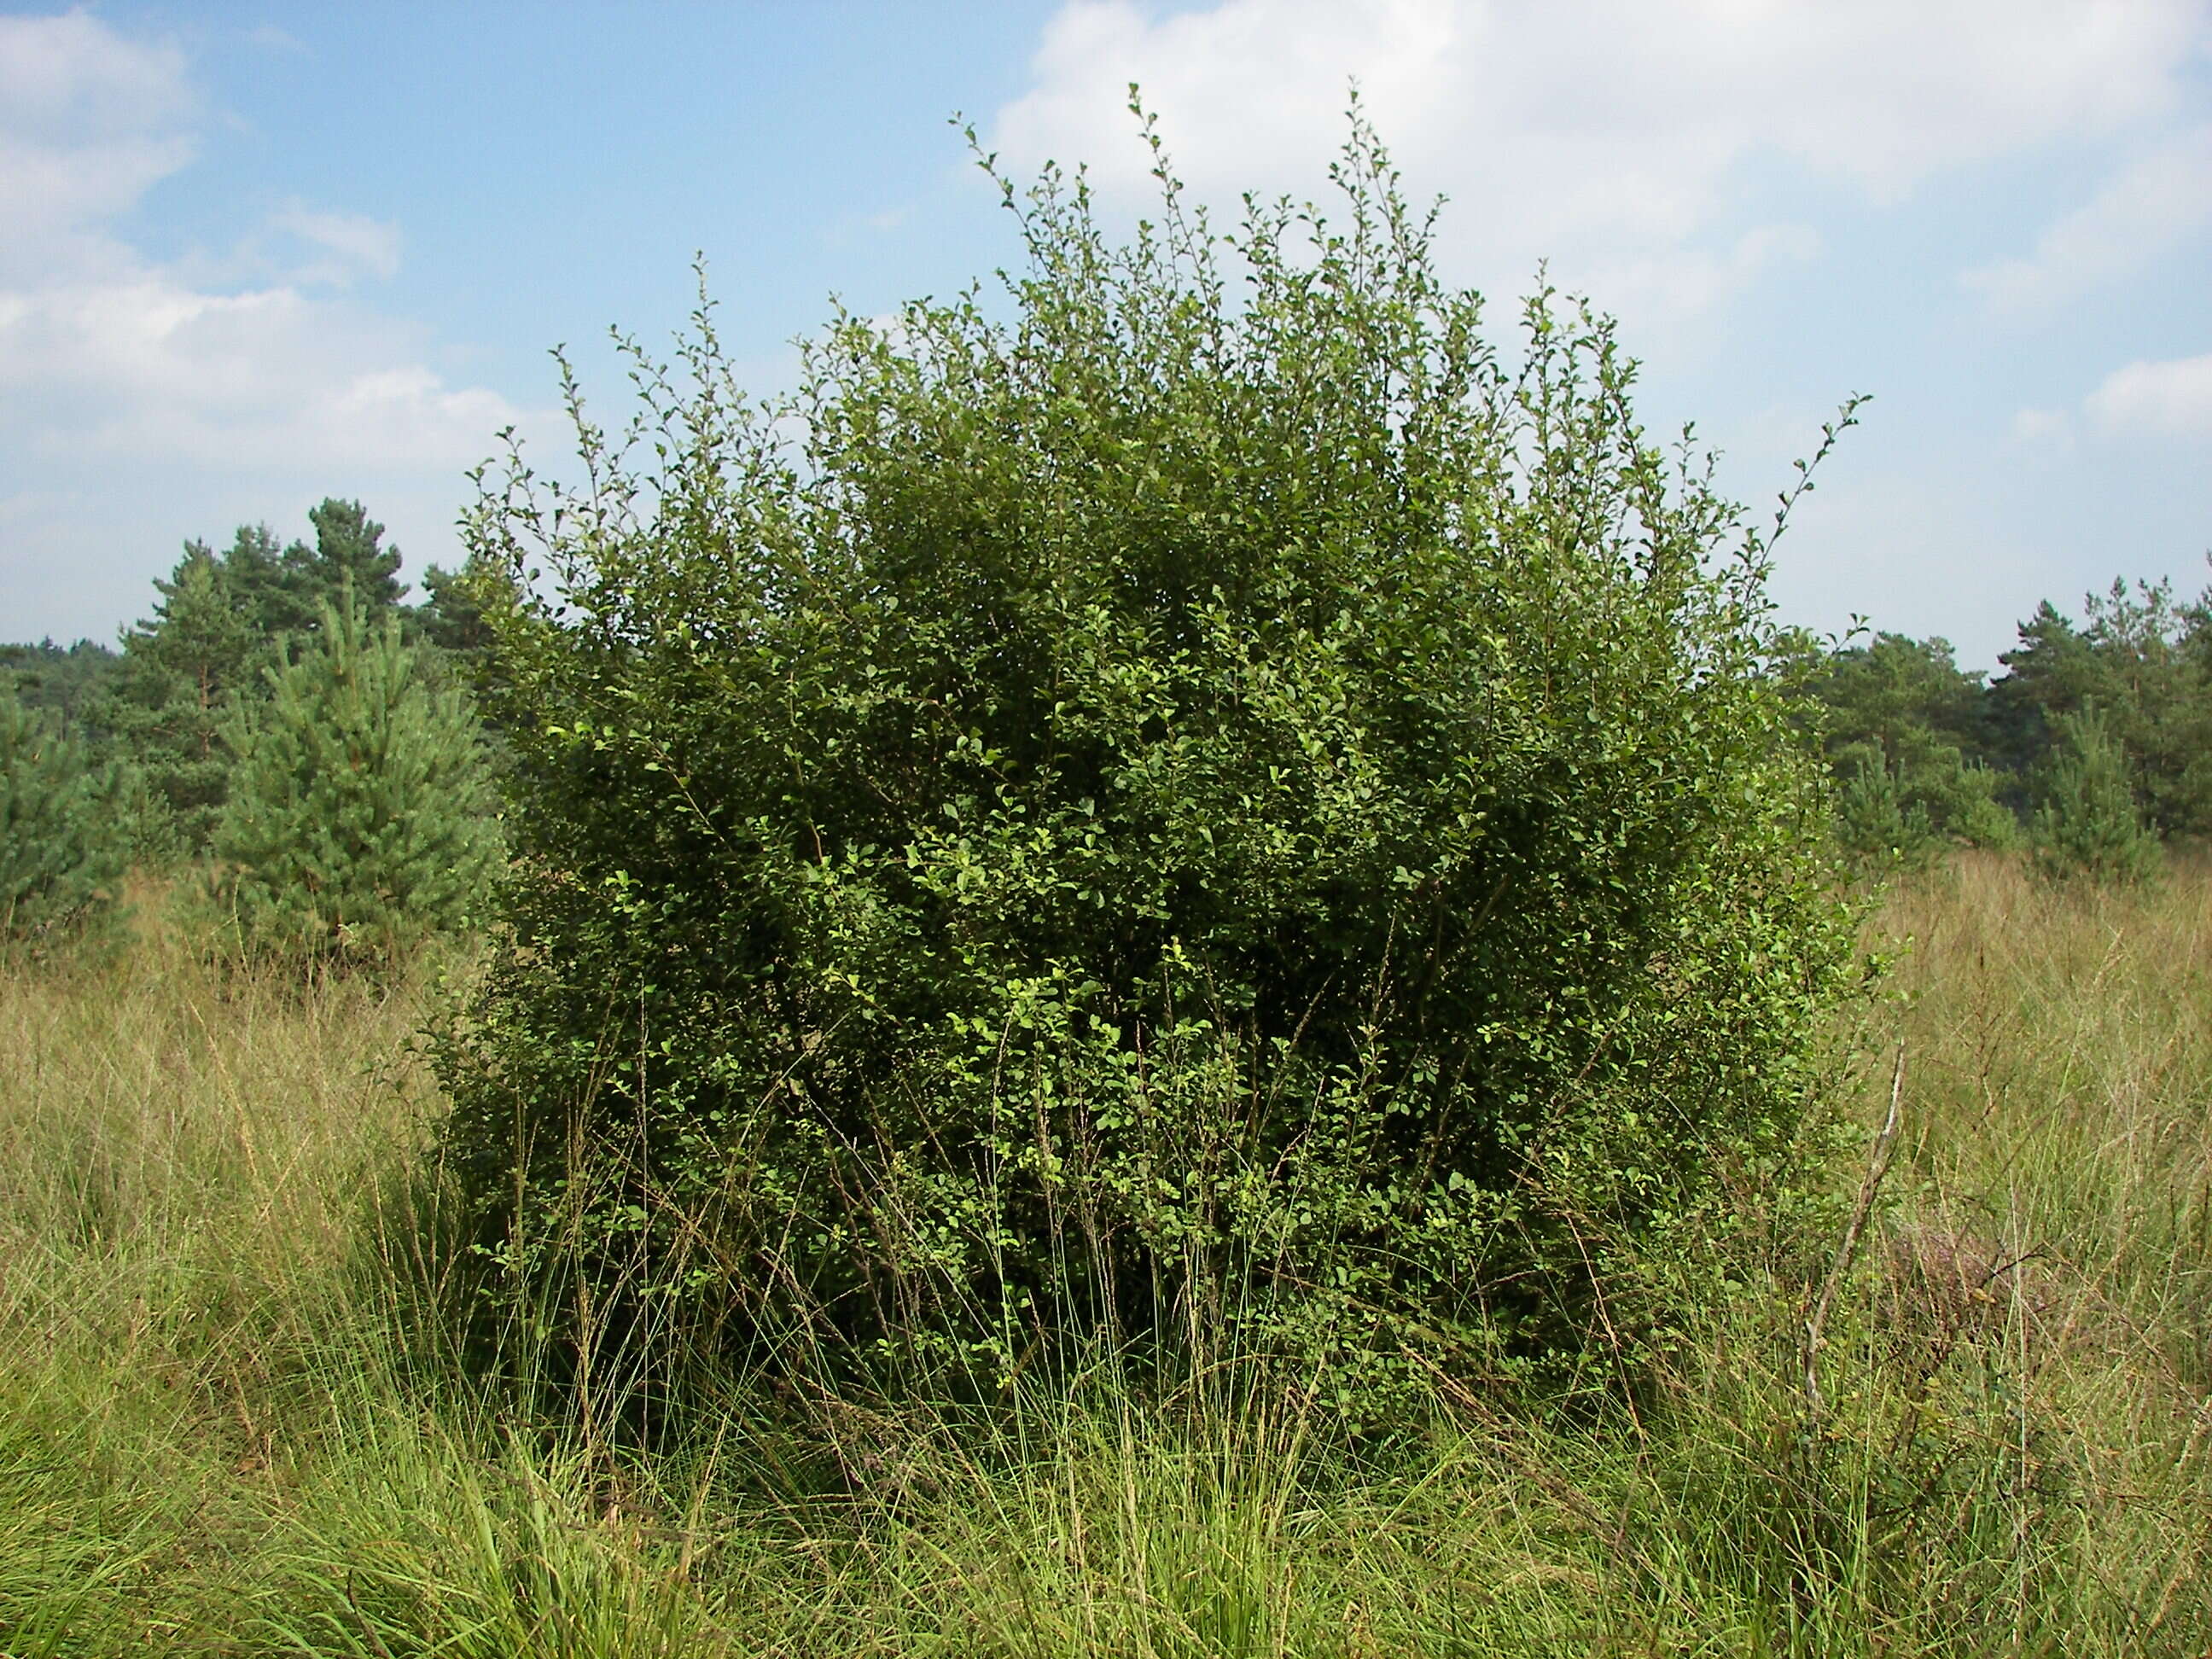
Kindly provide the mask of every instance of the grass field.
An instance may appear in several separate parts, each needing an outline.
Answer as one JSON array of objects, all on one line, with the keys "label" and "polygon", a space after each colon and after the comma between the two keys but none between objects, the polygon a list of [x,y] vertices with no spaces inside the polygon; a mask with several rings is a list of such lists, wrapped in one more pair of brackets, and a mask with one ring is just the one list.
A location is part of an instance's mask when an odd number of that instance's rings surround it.
[{"label": "grass field", "polygon": [[[1611,1410],[1440,1390],[1434,1431],[1419,1448],[1354,1459],[1250,1381],[1230,1373],[1177,1405],[1135,1413],[1114,1393],[1026,1402],[989,1453],[928,1410],[851,1412],[840,1470],[799,1462],[740,1413],[704,1417],[684,1441],[640,1457],[516,1409],[465,1378],[423,1316],[416,1171],[437,1103],[409,1047],[434,988],[341,984],[313,993],[204,968],[154,928],[108,965],[0,975],[0,1654],[88,1654],[1109,1656],[2205,1654],[2212,1634],[2212,872],[2185,868],[2143,895],[2045,889],[2002,860],[1972,859],[1901,887],[1869,922],[1869,940],[1909,940],[1883,1000],[1856,1013],[1857,1137],[1826,1205],[1776,1206],[1782,1233],[1745,1228],[1633,1395]],[[1903,1044],[1895,1136],[1868,1161]],[[1822,1335],[1808,1386],[1807,1321]]]}]

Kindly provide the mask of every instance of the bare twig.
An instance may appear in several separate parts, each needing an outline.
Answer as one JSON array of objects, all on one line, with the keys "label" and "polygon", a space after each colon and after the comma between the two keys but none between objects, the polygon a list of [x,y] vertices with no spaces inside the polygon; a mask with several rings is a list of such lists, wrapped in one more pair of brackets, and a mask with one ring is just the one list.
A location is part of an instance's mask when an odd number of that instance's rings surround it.
[{"label": "bare twig", "polygon": [[1900,1042],[1896,1056],[1886,1122],[1870,1148],[1869,1164],[1848,1224],[1827,1278],[1805,1328],[1804,1389],[1812,1411],[1817,1415],[1822,1408],[1817,1370],[1819,1352],[1823,1344],[1826,1325],[1891,1163],[1900,1121],[1900,1103],[1905,1058],[1905,1045]]}]

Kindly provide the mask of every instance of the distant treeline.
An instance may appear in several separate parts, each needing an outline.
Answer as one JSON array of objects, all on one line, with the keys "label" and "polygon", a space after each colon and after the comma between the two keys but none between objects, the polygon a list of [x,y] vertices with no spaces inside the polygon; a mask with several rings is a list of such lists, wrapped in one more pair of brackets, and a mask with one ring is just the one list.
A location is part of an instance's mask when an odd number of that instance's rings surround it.
[{"label": "distant treeline", "polygon": [[1863,857],[1913,859],[1946,843],[2007,847],[2029,840],[2044,862],[2123,877],[2142,874],[2164,841],[2212,836],[2212,590],[2192,602],[2177,602],[2171,582],[2115,581],[2106,593],[2087,595],[2078,621],[2046,600],[2022,623],[1995,678],[1960,670],[1948,641],[1880,632],[1822,645],[1806,641],[1801,666],[1816,703],[1825,751],[1838,784],[1838,830],[1847,848]]},{"label": "distant treeline", "polygon": [[406,605],[399,550],[383,545],[384,530],[357,501],[330,498],[309,512],[315,540],[283,544],[265,525],[240,526],[225,550],[193,538],[167,580],[156,579],[152,615],[123,632],[118,650],[94,641],[0,645],[0,672],[24,705],[55,710],[96,757],[126,762],[138,770],[161,811],[144,833],[184,855],[203,851],[226,798],[233,757],[222,738],[227,726],[248,706],[270,695],[270,674],[288,652],[313,641],[322,629],[324,608],[354,609],[371,629],[391,620],[435,676],[452,677],[454,661],[479,644],[476,615],[455,579],[434,564],[423,574],[420,601]]},{"label": "distant treeline", "polygon": [[[2115,580],[2107,592],[2087,595],[2078,620],[2046,600],[2023,623],[1996,677],[1960,669],[1948,641],[1862,630],[1837,641],[1799,636],[1793,661],[1837,787],[1838,836],[1852,854],[1872,862],[1917,860],[1945,846],[2033,847],[2045,862],[2124,877],[2143,873],[2163,841],[2212,837],[2212,593],[2178,602],[2171,583]],[[469,582],[430,565],[416,603],[406,603],[400,556],[359,502],[328,498],[309,513],[315,539],[283,544],[265,525],[240,526],[227,549],[192,539],[167,580],[158,580],[151,615],[124,632],[118,649],[89,641],[0,645],[0,694],[58,715],[92,757],[128,766],[140,783],[131,833],[139,853],[153,860],[204,854],[228,798],[237,754],[223,733],[272,691],[276,669],[318,635],[328,608],[351,609],[368,628],[392,623],[433,683],[461,684],[486,639]]]},{"label": "distant treeline", "polygon": [[0,946],[77,932],[112,908],[121,872],[129,866],[190,868],[210,921],[245,943],[312,957],[385,952],[459,917],[483,878],[497,841],[482,724],[467,694],[464,662],[479,646],[479,622],[461,580],[430,566],[419,603],[406,604],[398,554],[359,501],[326,499],[309,514],[315,538],[283,544],[265,526],[242,526],[222,551],[195,539],[156,592],[151,615],[124,632],[118,650],[88,641],[0,646]]}]

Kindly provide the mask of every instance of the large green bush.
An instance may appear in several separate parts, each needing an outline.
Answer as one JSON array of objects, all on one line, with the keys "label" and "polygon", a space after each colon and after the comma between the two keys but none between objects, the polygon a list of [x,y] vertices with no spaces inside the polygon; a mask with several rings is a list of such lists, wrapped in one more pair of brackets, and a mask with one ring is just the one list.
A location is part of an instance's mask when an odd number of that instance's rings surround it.
[{"label": "large green bush", "polygon": [[477,1000],[441,1045],[454,1158],[515,1290],[554,1293],[580,1345],[623,1319],[725,1344],[805,1333],[814,1358],[1007,1372],[1083,1334],[1294,1352],[1358,1411],[1406,1369],[1574,1340],[1598,1310],[1592,1296],[1621,1241],[1662,1242],[1729,1171],[1761,1171],[1799,1118],[1807,1040],[1849,949],[1823,865],[1826,799],[1770,659],[1764,548],[1693,459],[1645,441],[1610,325],[1544,293],[1527,306],[1516,362],[1485,341],[1477,296],[1445,289],[1377,148],[1359,132],[1340,170],[1342,222],[1278,205],[1218,238],[1168,190],[1164,222],[1112,245],[1079,183],[1009,191],[1030,260],[1000,301],[912,303],[886,325],[843,316],[807,350],[804,390],[787,408],[744,401],[702,309],[675,372],[638,358],[646,409],[626,442],[579,418],[585,486],[545,487],[516,459],[471,521],[496,653],[500,718],[516,750],[507,937]]},{"label": "large green bush", "polygon": [[502,846],[476,717],[464,693],[434,686],[416,649],[404,643],[395,616],[372,623],[349,598],[343,608],[323,605],[319,630],[266,672],[267,697],[242,704],[224,730],[234,760],[228,799],[214,826],[214,892],[225,921],[247,950],[319,964],[389,963],[433,933],[456,925],[485,890]]}]

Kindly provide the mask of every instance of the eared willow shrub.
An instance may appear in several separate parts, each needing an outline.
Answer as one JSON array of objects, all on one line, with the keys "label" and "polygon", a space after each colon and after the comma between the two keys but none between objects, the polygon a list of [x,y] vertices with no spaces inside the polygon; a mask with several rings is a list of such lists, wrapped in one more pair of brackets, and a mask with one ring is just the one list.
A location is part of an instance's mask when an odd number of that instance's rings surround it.
[{"label": "eared willow shrub", "polygon": [[476,1001],[441,1039],[450,1145],[514,1291],[566,1307],[578,1341],[643,1328],[732,1349],[804,1333],[816,1360],[990,1376],[1106,1334],[1171,1358],[1195,1340],[1297,1356],[1333,1398],[1374,1402],[1417,1369],[1576,1340],[1615,1249],[1662,1241],[1709,1198],[1715,1171],[1765,1168],[1801,1116],[1808,1041],[1850,955],[1822,848],[1829,805],[1771,659],[1765,547],[1692,458],[1646,442],[1610,324],[1544,292],[1525,305],[1516,364],[1485,341],[1478,296],[1444,288],[1378,143],[1358,124],[1335,179],[1341,213],[1257,204],[1228,236],[1183,207],[1164,163],[1163,219],[1109,242],[1079,179],[1004,188],[1029,254],[1001,303],[916,301],[885,324],[842,315],[805,351],[803,390],[781,405],[742,398],[703,307],[672,370],[631,348],[644,408],[621,440],[575,414],[584,483],[548,487],[513,456],[471,518],[498,720],[515,750],[506,940]]}]

